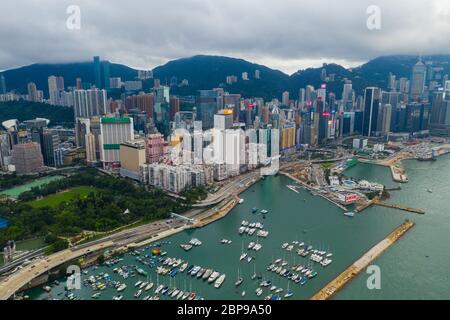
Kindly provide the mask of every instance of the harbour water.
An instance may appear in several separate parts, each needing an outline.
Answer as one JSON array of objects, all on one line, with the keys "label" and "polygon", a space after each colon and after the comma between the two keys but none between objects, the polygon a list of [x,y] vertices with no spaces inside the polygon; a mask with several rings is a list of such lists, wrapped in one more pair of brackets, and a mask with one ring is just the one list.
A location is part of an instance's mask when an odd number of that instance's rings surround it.
[{"label": "harbour water", "polygon": [[[343,215],[343,211],[327,201],[302,189],[297,194],[285,186],[294,182],[281,175],[267,178],[257,183],[241,195],[245,202],[237,206],[224,218],[201,229],[195,229],[179,233],[167,239],[170,243],[162,245],[162,251],[167,251],[167,256],[180,258],[192,264],[214,269],[227,275],[224,283],[218,290],[208,283],[182,273],[175,276],[159,276],[159,283],[198,293],[206,299],[261,299],[270,293],[267,288],[259,298],[254,292],[261,280],[250,280],[254,271],[273,284],[284,289],[283,296],[286,291],[288,279],[265,270],[268,264],[276,258],[283,258],[291,264],[308,264],[309,259],[300,257],[296,253],[281,249],[282,243],[296,240],[333,253],[333,263],[326,267],[315,264],[314,269],[319,274],[302,286],[290,281],[290,289],[295,294],[290,299],[307,299],[361,256],[407,218],[413,219],[418,225],[374,262],[381,267],[381,290],[369,290],[366,285],[368,274],[362,273],[346,286],[334,299],[411,299],[415,298],[448,299],[450,295],[448,289],[450,252],[446,249],[450,224],[448,217],[450,213],[445,210],[450,187],[447,182],[450,177],[450,157],[446,156],[435,162],[423,162],[411,161],[404,163],[411,182],[402,185],[402,190],[392,192],[391,202],[426,209],[426,215],[419,215],[381,207],[372,207],[351,218]],[[144,275],[124,279],[111,270],[122,265],[136,265],[148,272],[149,280],[156,283],[155,269],[141,264],[130,254],[126,254],[123,261],[113,267],[100,266],[96,271],[89,269],[88,275],[82,275],[82,279],[101,272],[109,273],[112,279],[127,283],[127,288],[122,294],[125,299],[134,299],[135,288],[134,283],[139,280],[148,280]],[[260,251],[251,253],[256,258],[249,263],[238,260],[243,247],[246,252],[248,243],[256,240],[256,236],[238,235],[238,229],[242,220],[264,223],[264,229],[269,231],[268,238],[259,240],[263,247]],[[379,182],[391,187],[396,185],[392,180],[388,168],[359,164],[345,173],[350,176]],[[61,283],[52,287],[51,296],[39,287],[26,292],[32,299],[63,298],[64,278]],[[202,245],[186,252],[178,246],[195,237],[202,241]],[[82,286],[81,290],[75,290],[73,294],[82,299],[90,299],[94,291],[89,287]],[[112,287],[101,291],[100,299],[110,299],[119,293]],[[253,207],[270,211],[264,220],[260,214],[252,214]],[[236,289],[234,283],[237,277],[238,267],[245,281]],[[231,246],[219,243],[222,238],[232,240]],[[149,247],[142,256],[151,252]],[[427,188],[433,189],[433,193],[427,192]]]}]

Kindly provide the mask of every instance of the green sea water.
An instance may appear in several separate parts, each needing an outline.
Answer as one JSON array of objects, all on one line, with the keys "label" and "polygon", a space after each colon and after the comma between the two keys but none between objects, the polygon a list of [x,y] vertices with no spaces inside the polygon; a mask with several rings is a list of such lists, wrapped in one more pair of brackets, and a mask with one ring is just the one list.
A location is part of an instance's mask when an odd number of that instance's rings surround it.
[{"label": "green sea water", "polygon": [[[259,182],[242,194],[245,202],[235,208],[224,218],[203,228],[186,231],[167,238],[170,243],[162,245],[162,250],[168,252],[168,256],[180,258],[192,264],[214,269],[227,275],[224,283],[218,290],[207,283],[184,274],[178,274],[173,278],[159,276],[159,283],[197,292],[206,299],[260,299],[269,294],[268,289],[259,297],[254,293],[260,281],[251,279],[254,270],[275,285],[287,291],[288,279],[266,271],[267,265],[276,258],[283,258],[291,264],[308,264],[309,259],[300,257],[294,253],[281,249],[282,243],[296,240],[312,245],[316,248],[333,252],[333,263],[325,268],[317,264],[313,267],[318,273],[317,277],[308,281],[304,286],[290,282],[290,288],[294,293],[293,299],[307,299],[315,293],[399,225],[407,218],[414,220],[417,225],[373,263],[381,268],[381,290],[368,290],[366,283],[369,274],[362,273],[336,295],[334,299],[450,299],[449,270],[450,253],[448,249],[450,225],[447,199],[450,194],[450,157],[446,156],[435,162],[405,161],[410,183],[400,185],[402,190],[391,192],[390,202],[426,209],[426,215],[419,215],[381,207],[372,207],[352,218],[343,215],[343,211],[327,201],[302,189],[298,195],[285,186],[294,182],[281,175],[267,178]],[[263,222],[270,235],[265,239],[259,239],[263,247],[259,252],[251,252],[256,257],[251,263],[240,262],[239,258],[243,245],[246,252],[249,241],[256,241],[256,236],[238,235],[238,227],[243,219],[253,222]],[[363,164],[359,164],[347,171],[345,175],[379,182],[391,187],[398,186],[392,180],[388,168]],[[96,270],[90,270],[83,278],[102,272],[108,273],[113,279],[126,283],[129,287],[122,293],[125,299],[136,299],[132,296],[137,290],[133,284],[138,280],[147,280],[142,276],[124,279],[112,271],[111,267],[101,266]],[[38,287],[26,293],[33,299],[63,298],[64,283],[53,287],[50,295]],[[156,282],[157,278],[153,269],[138,262],[134,256],[126,254],[123,262],[115,266],[135,264],[147,271],[151,281]],[[186,252],[178,246],[194,237],[200,239],[204,244]],[[90,299],[94,292],[89,286],[73,292],[79,299]],[[100,299],[109,299],[118,294],[114,288],[108,288],[101,293]],[[252,207],[270,210],[265,220],[260,214],[252,214]],[[234,285],[239,270],[244,277],[244,282],[237,290]],[[218,242],[224,237],[233,241],[231,245],[223,245]],[[426,192],[427,188],[433,189],[433,193]],[[144,252],[150,254],[150,248]]]}]

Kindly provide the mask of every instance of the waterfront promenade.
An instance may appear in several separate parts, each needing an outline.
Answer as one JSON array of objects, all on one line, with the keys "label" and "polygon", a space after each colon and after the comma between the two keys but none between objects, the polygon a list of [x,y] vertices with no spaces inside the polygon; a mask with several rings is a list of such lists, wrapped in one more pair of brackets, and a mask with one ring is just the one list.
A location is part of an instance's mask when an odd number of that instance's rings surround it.
[{"label": "waterfront promenade", "polygon": [[363,270],[366,268],[386,250],[402,237],[407,232],[416,224],[409,220],[407,220],[399,226],[384,239],[373,247],[343,272],[330,282],[323,288],[321,290],[311,297],[311,300],[325,300],[330,298]]},{"label": "waterfront promenade", "polygon": [[111,240],[88,247],[76,250],[67,249],[56,253],[33,263],[25,267],[19,271],[11,275],[0,283],[0,300],[7,300],[23,287],[30,283],[34,279],[42,275],[64,263],[81,257],[99,250],[106,250],[115,244]]}]

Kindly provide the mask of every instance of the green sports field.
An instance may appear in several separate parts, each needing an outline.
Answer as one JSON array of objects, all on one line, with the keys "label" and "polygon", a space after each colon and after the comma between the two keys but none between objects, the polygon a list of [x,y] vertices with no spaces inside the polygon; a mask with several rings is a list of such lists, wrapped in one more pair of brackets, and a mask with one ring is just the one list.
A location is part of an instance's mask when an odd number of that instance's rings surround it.
[{"label": "green sports field", "polygon": [[60,203],[69,201],[76,198],[78,196],[81,198],[86,197],[89,193],[94,192],[97,190],[96,188],[87,186],[83,186],[79,187],[76,187],[41,199],[31,202],[32,207],[41,208],[46,206],[51,207],[57,207]]}]

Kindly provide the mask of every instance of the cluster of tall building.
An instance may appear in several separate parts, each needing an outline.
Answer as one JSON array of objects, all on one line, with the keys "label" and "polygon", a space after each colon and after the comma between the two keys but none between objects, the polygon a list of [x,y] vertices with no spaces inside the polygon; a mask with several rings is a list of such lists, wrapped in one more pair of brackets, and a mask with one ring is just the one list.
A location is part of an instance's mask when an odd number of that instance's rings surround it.
[{"label": "cluster of tall building", "polygon": [[64,129],[54,128],[48,128],[49,120],[41,118],[32,119],[20,123],[15,119],[2,122],[3,130],[0,134],[0,165],[3,171],[14,171],[19,174],[32,174],[42,171],[47,167],[59,167],[65,165],[65,154],[73,149],[73,145],[64,138]]},{"label": "cluster of tall building", "polygon": [[[136,180],[177,193],[189,187],[208,184],[215,180],[219,181],[269,163],[280,153],[288,153],[304,146],[322,146],[346,136],[359,135],[367,137],[386,137],[393,133],[421,134],[434,133],[450,136],[450,84],[441,66],[420,60],[413,66],[410,78],[389,74],[386,90],[376,87],[366,87],[363,92],[356,92],[350,79],[342,79],[342,90],[338,99],[336,92],[330,92],[325,83],[316,88],[310,84],[294,93],[284,91],[279,99],[266,100],[256,97],[247,98],[226,90],[222,87],[197,91],[196,96],[182,97],[170,95],[170,87],[179,84],[177,77],[170,78],[170,86],[162,85],[158,79],[153,79],[153,87],[142,91],[142,83],[154,78],[151,72],[139,71],[135,81],[124,81],[110,76],[110,63],[94,56],[94,84],[83,83],[81,78],[76,78],[76,87],[65,88],[63,77],[52,76],[48,78],[49,92],[48,102],[52,104],[73,105],[75,122],[75,139],[77,147],[85,150],[88,165],[99,166]],[[30,138],[7,156],[36,153],[34,144],[39,145],[43,165],[58,167],[62,161],[58,137],[47,128],[39,129],[36,124],[28,129]],[[32,101],[43,101],[43,94],[33,83],[29,83],[27,98]],[[334,74],[328,74],[325,65],[320,78],[325,82],[337,80]],[[226,80],[229,85],[238,81],[238,75],[229,75]],[[243,72],[240,77],[244,82],[250,79],[249,72]],[[27,162],[36,171],[40,162],[37,156],[36,163]],[[15,162],[20,171],[29,171],[26,166]],[[261,75],[259,70],[254,70],[253,79],[259,79]],[[117,88],[122,88],[118,95],[108,95]],[[0,91],[4,86],[4,78],[0,77]],[[183,104],[193,108],[181,108]],[[5,163],[12,163],[7,157]]]}]

